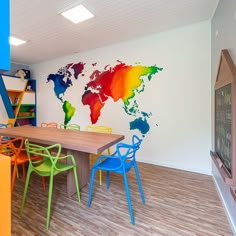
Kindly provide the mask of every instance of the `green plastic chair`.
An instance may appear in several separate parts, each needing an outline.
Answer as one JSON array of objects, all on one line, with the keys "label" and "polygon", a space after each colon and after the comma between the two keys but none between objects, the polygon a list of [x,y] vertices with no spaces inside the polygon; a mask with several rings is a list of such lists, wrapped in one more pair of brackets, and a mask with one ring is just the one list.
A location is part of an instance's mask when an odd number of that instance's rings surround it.
[{"label": "green plastic chair", "polygon": [[[76,163],[73,156],[74,155],[60,156],[61,152],[61,144],[56,144],[46,147],[30,143],[27,138],[25,141],[25,146],[29,160],[29,164],[24,191],[20,213],[21,217],[22,216],[26,198],[30,177],[32,172],[34,172],[41,176],[49,176],[50,178],[49,188],[48,203],[47,215],[46,226],[46,231],[48,231],[50,219],[51,203],[53,187],[53,177],[56,175],[68,170],[73,169],[78,200],[80,203],[80,196],[79,187],[76,168]],[[32,161],[30,157],[36,155],[42,157],[42,160]],[[71,164],[62,163],[58,161],[64,159],[70,159]],[[54,154],[50,154],[53,148]]]},{"label": "green plastic chair", "polygon": [[77,124],[70,124],[64,125],[66,124],[60,124],[60,129],[67,129],[76,130],[80,130],[80,126]]}]

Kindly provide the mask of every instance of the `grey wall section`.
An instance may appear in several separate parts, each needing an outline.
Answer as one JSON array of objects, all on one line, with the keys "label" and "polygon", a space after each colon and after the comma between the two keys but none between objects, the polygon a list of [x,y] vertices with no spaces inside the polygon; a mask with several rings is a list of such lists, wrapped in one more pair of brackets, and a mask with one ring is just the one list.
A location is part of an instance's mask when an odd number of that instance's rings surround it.
[{"label": "grey wall section", "polygon": [[[212,146],[214,150],[214,88],[218,66],[219,64],[220,54],[222,49],[228,49],[229,52],[235,64],[236,64],[236,0],[220,0],[217,8],[212,20],[211,37],[212,48],[211,53],[211,61],[212,63],[211,68],[212,76],[211,80],[212,88]],[[212,163],[212,173],[224,204],[233,230],[236,236],[236,203],[230,193],[230,188],[224,182],[216,167],[215,168],[214,163]]]},{"label": "grey wall section", "polygon": [[7,71],[0,70],[0,74],[15,75],[15,73],[18,71],[16,70],[23,69],[29,70],[29,66],[28,65],[24,65],[15,63],[11,63],[10,69],[11,70]]}]

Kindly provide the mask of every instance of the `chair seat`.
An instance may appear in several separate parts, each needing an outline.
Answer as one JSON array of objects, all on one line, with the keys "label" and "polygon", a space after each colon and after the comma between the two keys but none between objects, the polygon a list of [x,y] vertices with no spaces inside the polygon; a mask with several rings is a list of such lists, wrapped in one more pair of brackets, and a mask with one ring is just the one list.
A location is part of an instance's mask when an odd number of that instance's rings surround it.
[{"label": "chair seat", "polygon": [[124,166],[119,158],[111,158],[103,161],[95,166],[93,167],[96,169],[107,171],[112,171],[119,174],[123,174],[124,170],[127,172],[131,169],[132,165],[132,163],[131,161],[127,162],[124,163]]},{"label": "chair seat", "polygon": [[[17,159],[17,164],[22,164],[28,162],[28,157],[26,151],[21,151],[20,155]],[[36,156],[31,156],[31,160],[35,160],[42,159],[40,158],[42,157],[38,156],[34,155]],[[16,159],[16,157],[17,156],[13,155],[11,157],[11,163],[14,163]]]},{"label": "chair seat", "polygon": [[[43,163],[36,167],[34,167],[37,172],[41,175],[46,176],[50,176],[51,174],[51,169],[52,165],[50,160],[47,160],[43,162]],[[74,165],[67,164],[58,162],[56,164],[56,168],[53,169],[53,174],[54,176],[62,172],[62,171],[66,171],[74,167]]]}]

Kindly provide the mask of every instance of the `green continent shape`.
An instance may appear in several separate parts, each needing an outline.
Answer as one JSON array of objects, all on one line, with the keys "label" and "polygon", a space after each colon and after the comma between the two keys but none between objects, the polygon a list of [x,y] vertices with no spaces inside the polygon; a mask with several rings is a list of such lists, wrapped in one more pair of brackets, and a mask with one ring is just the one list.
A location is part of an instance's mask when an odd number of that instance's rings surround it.
[{"label": "green continent shape", "polygon": [[67,125],[74,115],[76,108],[75,110],[75,106],[74,108],[69,101],[64,101],[63,105],[62,107],[65,114],[64,125]]}]

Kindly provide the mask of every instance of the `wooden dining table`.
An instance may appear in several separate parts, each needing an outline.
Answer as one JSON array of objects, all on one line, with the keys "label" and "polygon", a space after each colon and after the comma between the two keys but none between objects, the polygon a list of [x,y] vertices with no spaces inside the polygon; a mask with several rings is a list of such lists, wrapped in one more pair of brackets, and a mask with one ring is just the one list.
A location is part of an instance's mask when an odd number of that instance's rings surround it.
[{"label": "wooden dining table", "polygon": [[[77,173],[79,181],[80,188],[84,187],[89,181],[89,154],[91,153],[96,154],[100,153],[124,139],[124,135],[91,132],[74,130],[53,128],[47,128],[32,126],[19,126],[16,127],[0,129],[0,135],[7,136],[11,138],[22,137],[26,139],[27,138],[30,142],[48,146],[57,143],[61,144],[62,147],[66,154],[72,154],[75,158],[77,166]],[[72,196],[76,192],[73,172],[72,170],[67,172],[67,196]]]}]

